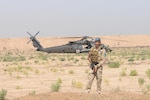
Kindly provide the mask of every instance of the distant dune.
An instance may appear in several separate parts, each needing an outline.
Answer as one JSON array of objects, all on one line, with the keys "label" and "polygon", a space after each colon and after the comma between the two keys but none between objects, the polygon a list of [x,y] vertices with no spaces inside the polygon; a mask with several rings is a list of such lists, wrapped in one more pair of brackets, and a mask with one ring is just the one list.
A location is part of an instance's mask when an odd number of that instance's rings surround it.
[{"label": "distant dune", "polygon": [[[105,44],[110,46],[111,47],[127,47],[144,46],[150,46],[150,34],[148,35],[144,35],[140,34],[142,35],[124,35],[108,36],[98,36],[102,38],[102,42]],[[29,38],[0,38],[0,51],[7,50],[13,50],[17,51],[15,50],[27,51],[34,50],[33,45],[32,47],[32,42],[29,44],[27,44],[27,40],[28,42]],[[68,41],[72,41],[80,39],[81,38],[72,39],[72,38],[50,37],[37,37],[37,38],[43,46],[43,47],[47,47],[59,45],[67,43]]]}]

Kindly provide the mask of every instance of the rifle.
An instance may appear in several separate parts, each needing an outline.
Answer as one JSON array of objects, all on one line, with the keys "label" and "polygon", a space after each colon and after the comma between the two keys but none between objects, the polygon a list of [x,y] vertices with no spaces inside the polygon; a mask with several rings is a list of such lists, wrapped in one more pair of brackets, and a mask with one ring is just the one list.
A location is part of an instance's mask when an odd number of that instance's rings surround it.
[{"label": "rifle", "polygon": [[93,71],[94,67],[94,66],[98,64],[98,62],[92,62],[90,66],[90,67]]},{"label": "rifle", "polygon": [[99,63],[97,62],[92,62],[90,66],[90,67],[93,71],[93,75],[94,74],[97,72],[97,68],[95,68],[95,64],[96,65]]},{"label": "rifle", "polygon": [[111,53],[113,51],[110,47],[103,44],[102,43],[102,48],[106,50],[106,52]]}]

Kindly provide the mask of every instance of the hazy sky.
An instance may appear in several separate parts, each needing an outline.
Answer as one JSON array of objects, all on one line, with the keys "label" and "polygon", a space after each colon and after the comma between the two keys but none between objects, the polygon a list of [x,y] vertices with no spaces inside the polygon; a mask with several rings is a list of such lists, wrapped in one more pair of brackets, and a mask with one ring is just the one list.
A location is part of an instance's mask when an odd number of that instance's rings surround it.
[{"label": "hazy sky", "polygon": [[36,33],[37,31],[41,31],[40,36],[74,36],[101,35],[105,34],[109,35],[118,34],[150,34],[150,0],[0,0],[0,37],[27,37],[26,30],[32,33]]}]

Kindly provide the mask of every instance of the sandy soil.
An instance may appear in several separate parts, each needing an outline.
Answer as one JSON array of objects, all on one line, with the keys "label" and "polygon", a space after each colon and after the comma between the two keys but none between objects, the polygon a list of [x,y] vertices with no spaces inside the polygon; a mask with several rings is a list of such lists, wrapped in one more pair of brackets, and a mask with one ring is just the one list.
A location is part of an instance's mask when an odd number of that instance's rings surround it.
[{"label": "sandy soil", "polygon": [[150,95],[146,94],[148,95],[144,95],[132,93],[123,92],[121,93],[107,93],[99,95],[97,94],[93,94],[77,93],[48,93],[35,96],[26,96],[22,98],[22,97],[15,100],[44,100],[43,98],[47,98],[45,100],[149,100],[150,96]]},{"label": "sandy soil", "polygon": [[[41,100],[37,98],[43,98],[43,100],[45,100],[45,97],[51,96],[54,98],[49,97],[50,100],[55,100],[55,98],[57,98],[56,94],[58,94],[58,97],[60,98],[64,95],[64,99],[61,100],[65,100],[67,100],[65,98],[68,98],[68,100],[72,100],[70,97],[72,95],[73,100],[76,100],[76,98],[77,98],[81,96],[79,99],[85,100],[81,98],[83,97],[87,100],[87,95],[86,93],[85,95],[85,87],[88,79],[87,78],[88,74],[85,73],[85,70],[88,69],[88,66],[77,66],[59,67],[55,67],[58,70],[57,72],[53,72],[52,73],[51,68],[55,68],[53,67],[47,66],[38,66],[40,67],[34,66],[34,68],[38,68],[40,70],[40,74],[38,75],[33,72],[34,73],[31,72],[27,78],[25,75],[15,73],[11,76],[10,75],[5,73],[1,70],[1,74],[0,78],[1,80],[0,87],[2,87],[8,90],[8,93],[7,98],[10,99],[16,98],[22,96],[26,96],[25,97],[18,99],[21,100],[31,100],[29,99],[34,100],[34,96],[27,96],[24,95],[29,95],[30,92],[35,91],[36,91],[36,94],[43,94],[37,96],[36,99]],[[145,95],[141,95],[143,94],[141,89],[137,81],[140,76],[146,80],[146,84],[150,83],[150,81],[145,74],[146,69],[150,68],[148,64],[143,64],[141,65],[135,65],[131,68],[130,65],[122,65],[121,68],[113,69],[107,67],[107,65],[104,69],[103,74],[103,79],[102,88],[104,96],[104,97],[109,95],[108,99],[105,98],[104,100],[109,100],[114,96],[114,100],[119,97],[122,98],[125,96],[129,96],[129,98],[133,98],[135,94],[136,95],[140,97],[139,98],[147,97],[147,95],[150,96],[150,94]],[[62,82],[61,86],[60,93],[56,93],[51,93],[51,84],[55,83],[58,79],[59,78],[61,78]],[[131,69],[136,69],[138,73],[138,76],[132,76],[134,77],[128,76],[122,77],[121,78],[120,73],[123,68],[127,68],[127,72],[128,74]],[[74,88],[72,85],[73,80],[78,81],[80,81],[83,85],[83,87],[78,89],[79,88]],[[92,98],[93,98],[96,93],[96,81],[94,81],[90,96]],[[69,71],[73,69],[74,73],[75,74],[69,74]],[[20,75],[21,79],[17,79],[15,76]],[[137,100],[136,97],[135,99],[131,99],[133,100]],[[120,94],[121,91],[124,94]],[[63,69],[65,71],[60,71]],[[94,100],[92,99],[88,99],[89,100]],[[122,100],[120,99],[116,99],[117,100]],[[145,100],[143,99],[138,99],[141,100]],[[56,100],[60,100],[61,99],[58,99]],[[98,98],[100,97],[99,95]]]},{"label": "sandy soil", "polygon": [[[19,39],[13,38],[8,39],[0,39],[0,43],[1,57],[5,56],[8,52],[12,52],[12,56],[16,56],[21,55],[27,58],[26,60],[17,62],[15,61],[11,62],[7,62],[1,61],[0,64],[0,89],[3,88],[8,91],[6,99],[11,100],[79,100],[136,100],[149,100],[150,96],[149,92],[144,95],[142,90],[138,83],[138,78],[144,78],[145,80],[143,87],[148,84],[150,84],[150,80],[145,73],[146,70],[150,68],[150,59],[148,58],[144,60],[138,60],[133,63],[128,62],[128,58],[120,61],[124,63],[122,63],[120,68],[108,68],[108,64],[104,66],[103,76],[102,89],[102,95],[96,95],[96,81],[94,81],[91,92],[90,94],[86,94],[85,91],[86,84],[88,80],[88,73],[85,72],[89,70],[88,60],[86,60],[87,54],[83,55],[75,55],[77,54],[72,55],[68,54],[69,55],[59,54],[52,54],[48,55],[48,60],[43,60],[36,58],[39,54],[33,50],[32,44],[26,44],[28,40],[27,38]],[[122,47],[145,46],[150,46],[150,35],[128,35],[126,36],[101,36],[104,43],[110,45],[110,47]],[[45,47],[49,46],[53,46],[57,44],[62,44],[67,43],[67,41],[73,39],[61,39],[59,38],[55,39],[51,37],[46,38],[38,38]],[[56,93],[51,91],[51,85],[56,82],[59,78],[62,80],[60,92]],[[15,67],[22,66],[26,67],[30,66],[31,69],[20,71],[16,71]],[[83,87],[79,88],[73,87],[72,84],[73,80],[81,83]],[[138,75],[136,76],[130,76],[129,74],[132,69],[137,69]],[[120,76],[120,72],[124,69],[126,69],[127,76]],[[114,56],[114,59],[121,59],[120,56]],[[62,58],[64,57],[67,59],[64,61],[60,61],[60,58]],[[68,61],[69,57],[74,57],[74,60]],[[70,69],[74,71],[74,74],[69,74]],[[10,68],[14,68],[12,73],[9,72]],[[34,96],[30,95],[33,91],[36,92]],[[76,64],[75,59],[80,59]],[[85,57],[85,59],[81,60],[82,57]],[[118,52],[117,49],[113,52]],[[32,56],[34,57],[29,60]],[[55,60],[52,59],[55,58]],[[124,40],[122,41],[119,40]]]}]

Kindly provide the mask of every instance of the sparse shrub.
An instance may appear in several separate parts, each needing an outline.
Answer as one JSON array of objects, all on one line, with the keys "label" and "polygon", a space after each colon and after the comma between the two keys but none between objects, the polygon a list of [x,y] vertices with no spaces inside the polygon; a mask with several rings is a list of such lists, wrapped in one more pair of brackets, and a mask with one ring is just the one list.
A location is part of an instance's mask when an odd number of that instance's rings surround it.
[{"label": "sparse shrub", "polygon": [[4,70],[7,71],[8,71],[9,75],[12,76],[13,70],[14,69],[10,67]]},{"label": "sparse shrub", "polygon": [[18,62],[13,62],[13,65],[18,65]]},{"label": "sparse shrub", "polygon": [[8,62],[19,61],[25,61],[27,59],[23,56],[21,56],[15,57],[10,55],[6,55],[3,59],[4,62]]},{"label": "sparse shrub", "polygon": [[83,62],[81,62],[80,61],[79,66],[83,66]]},{"label": "sparse shrub", "polygon": [[114,61],[114,58],[111,57],[110,60],[113,61]]},{"label": "sparse shrub", "polygon": [[25,62],[25,65],[29,65],[30,63],[29,62]]},{"label": "sparse shrub", "polygon": [[9,72],[9,75],[12,76],[12,72]]},{"label": "sparse shrub", "polygon": [[61,87],[60,83],[57,83],[57,82],[53,84],[52,83],[51,88],[52,92],[58,92],[59,91]]},{"label": "sparse shrub", "polygon": [[74,60],[74,57],[70,57],[69,59],[68,57],[68,61]]},{"label": "sparse shrub", "polygon": [[75,59],[74,62],[75,63],[79,62],[79,60],[77,59]]},{"label": "sparse shrub", "polygon": [[140,59],[142,60],[146,60],[146,57],[144,56]]},{"label": "sparse shrub", "polygon": [[3,59],[4,62],[12,62],[14,60],[10,55],[6,55]]},{"label": "sparse shrub", "polygon": [[150,92],[150,84],[147,84],[146,87],[149,92]]},{"label": "sparse shrub", "polygon": [[122,79],[120,78],[117,80],[122,81]]},{"label": "sparse shrub", "polygon": [[29,74],[28,73],[26,70],[24,70],[21,72],[25,75],[26,75],[27,78]]},{"label": "sparse shrub", "polygon": [[19,56],[17,60],[15,61],[26,61],[26,58],[23,56]]},{"label": "sparse shrub", "polygon": [[137,76],[138,74],[136,70],[131,70],[130,72],[130,76]]},{"label": "sparse shrub", "polygon": [[150,69],[147,69],[145,73],[146,73],[149,79],[150,79]]},{"label": "sparse shrub", "polygon": [[66,71],[64,69],[60,69],[60,71],[63,71],[61,72]]},{"label": "sparse shrub", "polygon": [[126,69],[122,69],[122,71],[120,73],[121,76],[126,76],[127,74],[126,73]]},{"label": "sparse shrub", "polygon": [[33,68],[29,66],[25,67],[26,70],[33,71]]},{"label": "sparse shrub", "polygon": [[140,78],[139,77],[138,82],[140,86],[141,87],[144,83],[145,82],[144,78]]},{"label": "sparse shrub", "polygon": [[47,62],[48,58],[48,55],[44,55],[44,53],[38,53],[38,58],[41,60],[46,60]]},{"label": "sparse shrub", "polygon": [[75,71],[71,70],[70,69],[69,74],[74,74],[74,72]]},{"label": "sparse shrub", "polygon": [[136,60],[139,60],[140,56],[138,56],[137,55]]},{"label": "sparse shrub", "polygon": [[33,55],[32,55],[28,58],[29,60],[34,59]]},{"label": "sparse shrub", "polygon": [[53,58],[50,60],[54,61],[57,59]]},{"label": "sparse shrub", "polygon": [[89,73],[89,70],[87,69],[86,68],[85,73]]},{"label": "sparse shrub", "polygon": [[134,62],[135,61],[133,57],[132,57],[127,60],[130,62]]},{"label": "sparse shrub", "polygon": [[67,59],[63,58],[59,58],[60,61],[65,61]]},{"label": "sparse shrub", "polygon": [[107,79],[105,79],[104,82],[106,85],[109,85],[109,80]]},{"label": "sparse shrub", "polygon": [[5,100],[6,94],[7,96],[7,90],[3,89],[1,89],[0,94],[0,100]]},{"label": "sparse shrub", "polygon": [[36,91],[34,90],[30,92],[29,95],[34,96],[36,95]]},{"label": "sparse shrub", "polygon": [[85,60],[87,59],[83,56],[82,55],[81,60]]},{"label": "sparse shrub", "polygon": [[142,50],[140,54],[143,55],[150,55],[150,53],[149,49],[145,49],[143,50]]},{"label": "sparse shrub", "polygon": [[142,88],[142,92],[143,94],[147,94],[148,90],[147,92],[146,88]]},{"label": "sparse shrub", "polygon": [[21,87],[17,85],[15,88],[17,90],[21,89]]},{"label": "sparse shrub", "polygon": [[19,65],[18,67],[14,67],[14,71],[21,72],[23,68],[24,67]]},{"label": "sparse shrub", "polygon": [[45,62],[41,62],[42,65],[45,65],[47,63]]},{"label": "sparse shrub", "polygon": [[17,75],[16,78],[17,79],[21,79],[21,77]]},{"label": "sparse shrub", "polygon": [[55,68],[51,68],[52,73],[53,72],[57,72],[59,70]]},{"label": "sparse shrub", "polygon": [[72,87],[80,89],[84,88],[83,87],[83,83],[82,82],[73,80],[72,83]]},{"label": "sparse shrub", "polygon": [[35,74],[40,74],[40,72],[37,68],[35,71]]},{"label": "sparse shrub", "polygon": [[[29,74],[28,71],[33,71],[33,68],[28,66],[28,67],[17,65],[19,66],[13,67],[9,67],[6,69],[3,70],[8,71],[8,72],[11,77],[13,72],[21,73],[25,75],[26,75],[27,78]],[[18,75],[16,78],[19,79]]]},{"label": "sparse shrub", "polygon": [[57,83],[62,83],[62,79],[60,78],[58,78]]},{"label": "sparse shrub", "polygon": [[34,63],[37,64],[40,62],[37,60],[35,60]]},{"label": "sparse shrub", "polygon": [[120,63],[118,62],[110,62],[108,65],[109,68],[119,68],[120,67]]}]

